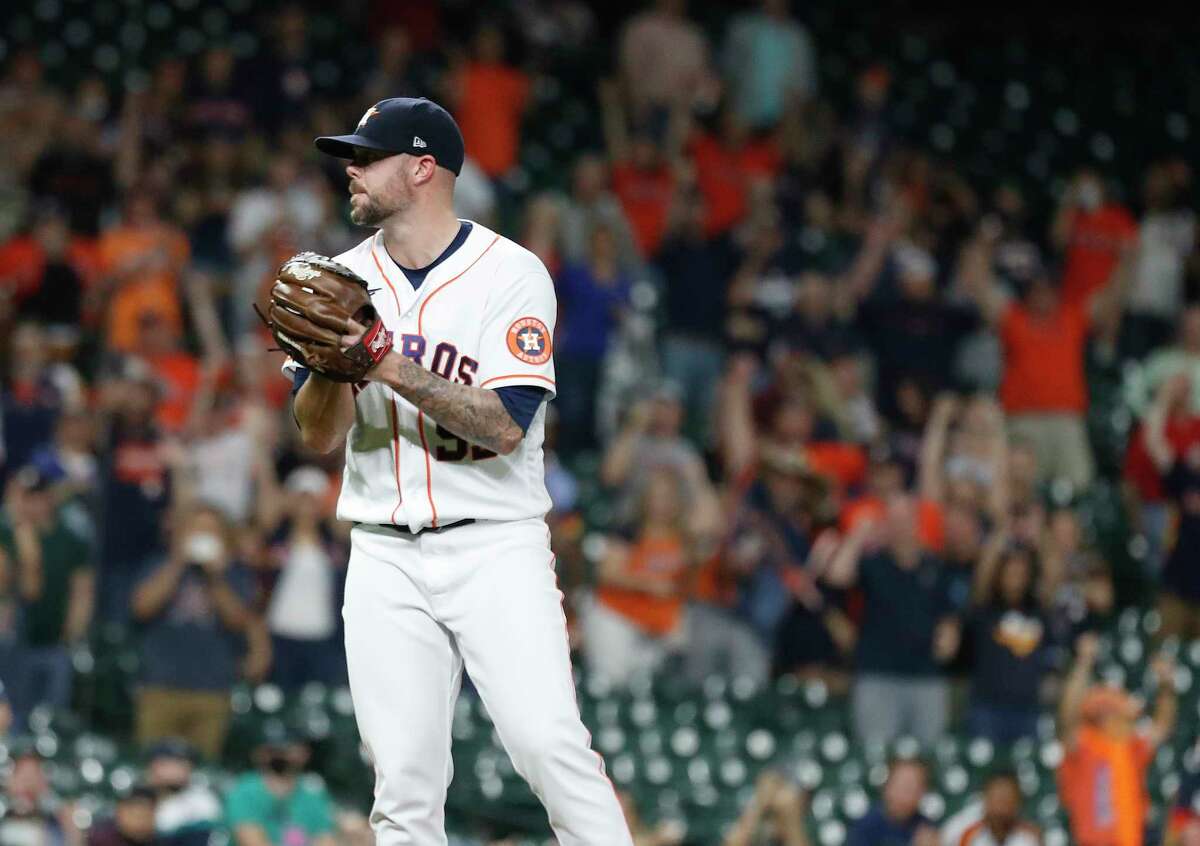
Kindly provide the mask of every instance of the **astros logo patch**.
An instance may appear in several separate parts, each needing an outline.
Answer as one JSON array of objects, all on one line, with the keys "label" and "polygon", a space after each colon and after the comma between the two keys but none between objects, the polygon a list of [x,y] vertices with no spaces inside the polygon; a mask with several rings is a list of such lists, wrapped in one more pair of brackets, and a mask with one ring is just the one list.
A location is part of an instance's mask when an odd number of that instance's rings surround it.
[{"label": "astros logo patch", "polygon": [[533,317],[523,317],[514,322],[507,331],[507,345],[511,353],[518,359],[528,364],[541,365],[551,358],[551,343],[549,331],[543,322]]}]

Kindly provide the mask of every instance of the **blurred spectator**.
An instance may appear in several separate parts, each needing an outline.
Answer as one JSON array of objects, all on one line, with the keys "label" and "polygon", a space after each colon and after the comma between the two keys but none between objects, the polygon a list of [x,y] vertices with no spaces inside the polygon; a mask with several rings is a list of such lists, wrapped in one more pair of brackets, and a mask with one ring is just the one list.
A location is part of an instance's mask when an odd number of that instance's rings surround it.
[{"label": "blurred spectator", "polygon": [[961,400],[953,394],[943,394],[936,398],[928,421],[922,446],[919,485],[922,496],[932,502],[942,504],[952,503],[995,516],[1002,514],[1006,505],[1004,480],[1007,444],[1002,413],[993,399],[982,396]]},{"label": "blurred spectator", "polygon": [[989,775],[983,787],[982,800],[971,804],[942,825],[940,846],[1041,846],[1041,833],[1035,826],[1021,818],[1022,792],[1016,775],[1012,771],[1002,770]]},{"label": "blurred spectator", "polygon": [[758,10],[737,15],[730,24],[723,49],[723,63],[731,102],[735,103],[740,120],[753,129],[770,128],[777,124],[787,110],[794,108],[796,101],[814,97],[817,87],[816,56],[812,39],[807,30],[790,16],[788,0],[761,0]]},{"label": "blurred spectator", "polygon": [[271,454],[270,425],[266,410],[259,404],[257,398],[244,398],[238,389],[232,386],[219,391],[208,409],[197,409],[187,448],[189,453],[187,470],[194,480],[194,496],[199,500],[219,507],[234,524],[245,523],[254,511],[255,482],[261,487],[260,456]]},{"label": "blurred spectator", "polygon": [[641,123],[629,124],[617,87],[610,79],[600,83],[598,92],[606,147],[611,165],[613,190],[620,202],[641,255],[645,259],[653,258],[657,253],[664,236],[676,186],[674,133],[670,150],[664,151],[647,125]]},{"label": "blurred spectator", "polygon": [[267,18],[270,28],[265,34],[264,50],[259,51],[251,67],[247,69],[246,78],[253,82],[252,95],[246,99],[255,104],[256,122],[263,128],[272,133],[291,123],[303,123],[317,92],[313,71],[317,62],[309,43],[310,23],[308,14],[300,4],[285,4]]},{"label": "blurred spectator", "polygon": [[200,59],[198,77],[190,87],[187,119],[193,130],[230,138],[237,138],[249,130],[253,116],[242,93],[245,89],[243,81],[238,79],[236,55],[228,46],[215,46],[206,51]]},{"label": "blurred spectator", "polygon": [[[524,220],[524,227],[521,240],[522,244],[539,258],[553,276],[563,269],[563,258],[560,252],[560,221],[561,209],[553,195],[546,193],[532,198],[525,209]],[[591,242],[589,238],[588,247],[590,251]],[[586,263],[587,253],[582,260]]]},{"label": "blurred spectator", "polygon": [[454,212],[458,218],[477,222],[494,229],[499,225],[496,216],[497,199],[496,191],[491,181],[482,170],[471,158],[467,157],[455,182],[454,201]]},{"label": "blurred spectator", "polygon": [[363,84],[360,99],[365,102],[375,102],[394,97],[420,97],[428,94],[429,80],[425,78],[424,69],[414,55],[412,41],[407,30],[401,26],[390,26],[379,35],[373,64]]},{"label": "blurred spectator", "polygon": [[156,743],[147,751],[144,776],[146,786],[156,796],[155,828],[159,842],[172,846],[206,846],[213,834],[222,824],[222,811],[221,800],[212,789],[193,780],[194,750],[183,740],[167,738]]},{"label": "blurred spectator", "polygon": [[328,473],[314,466],[302,466],[290,471],[282,490],[274,483],[273,473],[261,473],[259,477],[270,482],[260,491],[258,524],[267,539],[266,561],[269,598],[265,614],[272,641],[271,680],[285,690],[292,691],[313,680],[329,685],[345,683],[346,673],[340,626],[340,612],[346,567],[345,532],[330,518],[331,485]]},{"label": "blurred spectator", "polygon": [[[0,740],[6,741],[12,728],[14,717],[8,691],[0,680]],[[7,648],[7,644],[0,642],[0,661],[4,661],[3,651]],[[0,672],[7,676],[7,664],[0,664]]]},{"label": "blurred spectator", "polygon": [[1167,815],[1163,842],[1164,846],[1200,846],[1200,775],[1193,770],[1191,766],[1195,762],[1196,748],[1194,745],[1185,755],[1184,765],[1181,769],[1181,779],[1178,789],[1170,800],[1171,804]]},{"label": "blurred spectator", "polygon": [[58,797],[51,788],[42,758],[31,748],[18,746],[12,753],[12,767],[7,779],[5,797],[6,813],[0,821],[0,844],[7,846],[20,846],[24,844],[45,844],[49,846],[83,846],[84,838],[74,821],[74,806]]},{"label": "blurred spectator", "polygon": [[101,150],[101,128],[99,120],[68,109],[60,118],[51,144],[34,165],[29,181],[32,196],[39,204],[52,203],[68,215],[72,233],[92,238],[100,234],[101,213],[116,199],[116,183],[112,160]]},{"label": "blurred spectator", "polygon": [[674,820],[664,820],[653,826],[642,820],[632,794],[628,791],[618,791],[618,797],[633,839],[635,846],[678,846],[683,843],[686,829]]},{"label": "blurred spectator", "polygon": [[1085,306],[1092,296],[1108,285],[1121,257],[1137,239],[1137,225],[1128,210],[1109,196],[1109,192],[1101,176],[1093,170],[1085,168],[1078,172],[1062,196],[1051,227],[1050,237],[1055,247],[1065,253],[1062,280],[1062,300],[1069,307]]},{"label": "blurred spectator", "polygon": [[808,803],[807,796],[801,788],[787,780],[785,776],[775,770],[766,770],[758,778],[754,793],[723,842],[723,846],[749,846],[760,843],[776,844],[780,846],[808,846],[809,840],[804,822]]},{"label": "blurred spectator", "polygon": [[264,179],[247,186],[235,196],[229,213],[227,239],[238,261],[235,294],[241,310],[233,315],[232,335],[241,334],[254,318],[250,311],[250,303],[259,301],[259,289],[265,274],[273,274],[281,262],[280,253],[286,258],[294,245],[301,244],[310,249],[327,249],[321,243],[321,228],[327,214],[325,190],[313,173],[291,154],[279,151],[272,153],[264,168]]},{"label": "blurred spectator", "polygon": [[618,63],[626,94],[630,99],[635,119],[639,121],[661,118],[664,111],[679,103],[692,104],[706,94],[711,82],[707,41],[700,27],[686,17],[686,0],[654,0],[650,7],[635,15],[624,24],[618,47]]},{"label": "blurred spectator", "polygon": [[655,263],[664,280],[666,328],[661,343],[664,373],[683,389],[687,414],[687,430],[698,443],[705,444],[710,440],[715,392],[721,373],[725,352],[722,336],[728,309],[728,286],[737,265],[736,249],[729,237],[708,238],[704,232],[705,208],[703,199],[695,185],[689,182],[681,185],[674,197],[665,235]]},{"label": "blurred spectator", "polygon": [[[1084,543],[1079,516],[1070,508],[1058,508],[1045,518],[1030,516],[1027,520],[1034,534],[1021,536],[1017,532],[1018,527],[1024,532],[1026,528],[1014,523],[1014,537],[1027,544],[1040,543],[1042,564],[1047,568],[1045,585],[1054,586],[1053,607],[1050,620],[1055,629],[1054,638],[1063,643],[1071,643],[1081,632],[1099,630],[1108,623],[1115,604],[1113,579],[1109,564],[1101,554]],[[1044,528],[1036,527],[1038,522],[1044,522]]]},{"label": "blurred spectator", "polygon": [[85,312],[84,307],[89,285],[96,270],[95,249],[89,241],[69,232],[67,216],[51,204],[40,211],[29,227],[28,233],[12,238],[0,247],[0,298],[14,299],[23,319],[53,326],[55,332],[75,341],[78,337]]},{"label": "blurred spectator", "polygon": [[665,465],[648,473],[636,510],[637,520],[628,536],[610,536],[598,573],[595,601],[583,616],[584,652],[590,667],[615,685],[624,685],[635,675],[651,673],[661,668],[668,656],[680,650],[685,633],[683,623],[684,600],[694,558],[692,539],[687,531],[683,478],[673,466]]},{"label": "blurred spectator", "polygon": [[1097,636],[1088,632],[1077,641],[1075,661],[1065,681],[1059,705],[1059,736],[1066,750],[1058,772],[1058,786],[1061,802],[1069,817],[1072,841],[1079,846],[1137,846],[1142,843],[1149,807],[1146,785],[1147,772],[1158,746],[1167,740],[1174,728],[1177,708],[1173,663],[1163,655],[1154,660],[1152,667],[1157,686],[1157,703],[1147,730],[1139,727],[1143,702],[1120,689],[1092,684],[1091,679],[1100,644]]},{"label": "blurred spectator", "polygon": [[628,522],[636,518],[636,506],[642,501],[651,476],[660,469],[669,469],[684,481],[685,511],[691,516],[685,522],[694,532],[716,529],[721,518],[718,513],[717,494],[709,477],[702,457],[693,444],[682,435],[683,410],[681,393],[676,385],[667,382],[653,389],[649,396],[633,403],[623,426],[605,451],[599,473],[601,482],[612,489],[616,499],[616,511],[619,521]]},{"label": "blurred spectator", "polygon": [[1083,418],[1088,402],[1084,358],[1090,330],[1111,333],[1117,324],[1125,294],[1132,252],[1127,251],[1121,267],[1114,266],[1113,281],[1084,301],[1067,299],[1045,269],[1036,271],[1019,302],[1008,303],[985,281],[973,288],[981,308],[998,331],[1003,346],[1004,374],[999,396],[1008,416],[1011,435],[1028,441],[1036,450],[1041,479],[1066,478],[1079,490],[1085,489],[1093,477],[1094,463]]},{"label": "blurred spectator", "polygon": [[1191,385],[1186,376],[1180,374],[1165,383],[1154,406],[1148,414],[1144,433],[1146,448],[1160,476],[1163,493],[1175,512],[1174,538],[1167,555],[1162,575],[1159,607],[1163,620],[1159,637],[1177,636],[1187,641],[1200,636],[1200,572],[1196,565],[1200,551],[1200,444],[1195,435],[1172,438],[1167,421],[1172,408],[1185,404]]},{"label": "blurred spectator", "polygon": [[857,646],[855,683],[852,706],[857,737],[868,744],[885,745],[903,735],[911,734],[929,749],[947,728],[949,716],[949,685],[940,667],[957,653],[960,634],[953,617],[946,570],[943,562],[920,547],[913,498],[900,494],[889,500],[883,524],[883,546],[876,551],[867,551],[868,540],[878,533],[875,523],[866,520],[850,534],[831,561],[824,578],[833,586],[846,587],[856,583],[865,595],[861,631]]},{"label": "blurred spectator", "polygon": [[586,260],[595,228],[603,225],[614,234],[619,263],[623,271],[631,275],[640,269],[642,262],[632,230],[619,201],[610,188],[608,168],[604,160],[596,154],[586,153],[575,161],[572,172],[571,191],[563,203],[560,226],[561,252],[564,261],[578,263]]},{"label": "blurred spectator", "polygon": [[241,775],[226,797],[225,818],[232,831],[234,846],[334,846],[333,803],[321,783],[305,777],[310,754],[308,746],[296,735],[274,720],[266,724],[260,741],[253,751],[254,770]]},{"label": "blurred spectator", "polygon": [[178,443],[166,440],[153,418],[159,392],[157,383],[145,362],[127,359],[121,370],[99,383],[99,399],[104,435],[101,446],[101,514],[100,615],[104,621],[123,622],[128,619],[129,599],[135,581],[149,558],[160,550],[165,515],[186,455]]},{"label": "blurred spectator", "polygon": [[967,722],[971,736],[985,737],[998,745],[1008,745],[1024,737],[1036,737],[1042,683],[1051,666],[1052,631],[1048,621],[1046,604],[1055,587],[1038,570],[1036,553],[1028,548],[1014,545],[1002,531],[993,537],[975,569],[971,609],[965,625],[974,663],[971,678],[971,702]]},{"label": "blurred spectator", "polygon": [[62,710],[70,705],[73,673],[70,649],[85,638],[93,617],[96,587],[94,539],[87,524],[80,526],[68,509],[58,509],[50,480],[32,465],[19,471],[7,486],[3,522],[0,526],[0,546],[11,565],[11,574],[20,606],[19,649],[15,676],[11,677],[17,727],[24,728],[31,709],[39,704]]},{"label": "blurred spectator", "polygon": [[163,218],[158,199],[143,186],[131,190],[124,200],[122,224],[104,231],[99,243],[101,263],[105,275],[107,344],[110,349],[122,352],[132,351],[138,343],[139,329],[145,316],[152,315],[164,323],[174,337],[179,337],[183,331],[180,279],[190,252],[186,238],[180,230]]},{"label": "blurred spectator", "polygon": [[[843,282],[865,298],[857,310],[856,325],[874,354],[879,370],[875,380],[881,391],[877,399],[881,411],[888,417],[895,417],[900,410],[896,387],[912,379],[935,393],[952,387],[953,366],[961,343],[978,325],[978,317],[974,309],[946,301],[938,296],[936,281],[938,269],[934,257],[921,247],[898,241],[898,231],[903,225],[903,213],[893,210],[890,217],[874,222],[870,227],[863,247]],[[889,268],[895,279],[895,294],[876,289],[875,280],[884,268]]]},{"label": "blurred spectator", "polygon": [[248,604],[253,593],[249,574],[235,560],[230,531],[223,514],[210,506],[198,505],[176,516],[171,549],[165,560],[151,562],[132,596],[132,615],[143,627],[141,672],[136,699],[136,732],[138,743],[147,744],[166,737],[181,737],[194,745],[206,758],[215,758],[221,751],[229,718],[229,691],[238,676],[238,661],[247,639],[249,648],[256,646],[249,635],[254,620]]},{"label": "blurred spectator", "polygon": [[1144,214],[1138,228],[1137,257],[1129,294],[1129,305],[1123,327],[1123,354],[1139,358],[1168,342],[1178,316],[1184,304],[1186,262],[1196,245],[1196,215],[1187,205],[1187,194],[1190,189],[1190,173],[1185,163],[1175,162],[1152,165],[1147,171],[1143,184]]},{"label": "blurred spectator", "polygon": [[920,811],[919,806],[927,788],[927,768],[920,760],[899,759],[891,762],[887,780],[883,788],[881,803],[872,809],[851,828],[846,846],[937,846],[937,831]]},{"label": "blurred spectator", "polygon": [[1200,304],[1193,303],[1184,308],[1178,319],[1174,343],[1156,350],[1135,367],[1131,367],[1125,381],[1124,390],[1126,401],[1136,415],[1143,416],[1150,407],[1163,384],[1175,374],[1184,373],[1191,383],[1191,389],[1188,393],[1189,410],[1200,415]]},{"label": "blurred spectator", "polygon": [[697,599],[688,610],[689,639],[685,676],[695,684],[714,673],[741,676],[762,684],[768,679],[781,627],[789,634],[787,644],[775,657],[782,670],[828,670],[838,663],[838,643],[847,632],[836,607],[826,604],[826,596],[805,566],[812,539],[827,504],[828,484],[798,457],[778,450],[765,452],[756,478],[738,503],[731,529],[718,555],[704,569],[697,585]]},{"label": "blurred spectator", "polygon": [[87,846],[158,846],[167,842],[157,837],[155,825],[157,800],[156,792],[146,785],[138,785],[116,798],[113,819],[99,822],[88,832]]},{"label": "blurred spectator", "polygon": [[711,237],[728,232],[745,218],[750,210],[752,191],[763,191],[780,168],[781,160],[778,146],[772,137],[753,138],[732,106],[727,103],[718,114],[713,132],[694,131],[688,141],[687,152],[695,172],[696,183],[702,197],[705,216],[704,229],[706,236]]},{"label": "blurred spectator", "polygon": [[509,172],[518,161],[522,117],[530,101],[531,79],[507,61],[504,32],[496,25],[486,22],[474,33],[471,57],[453,74],[451,99],[454,113],[471,156],[487,176],[497,179]]},{"label": "blurred spectator", "polygon": [[68,363],[51,361],[48,334],[39,324],[22,322],[11,333],[6,385],[0,399],[2,414],[3,462],[9,471],[25,466],[36,450],[51,439],[57,419],[64,411],[82,409],[84,385],[77,370]]},{"label": "blurred spectator", "polygon": [[556,334],[555,345],[558,366],[572,374],[572,379],[561,387],[557,398],[561,422],[561,436],[564,448],[575,450],[595,444],[596,402],[603,361],[611,340],[624,317],[629,303],[631,282],[620,270],[612,231],[597,226],[593,231],[586,263],[566,265],[558,275],[557,285],[562,315]]}]

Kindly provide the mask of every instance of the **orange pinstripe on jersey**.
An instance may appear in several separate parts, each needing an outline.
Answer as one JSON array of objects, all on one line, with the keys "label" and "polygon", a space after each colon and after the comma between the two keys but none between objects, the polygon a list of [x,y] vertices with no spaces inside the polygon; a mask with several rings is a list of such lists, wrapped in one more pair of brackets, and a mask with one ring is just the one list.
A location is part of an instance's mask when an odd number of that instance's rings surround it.
[{"label": "orange pinstripe on jersey", "polygon": [[[393,433],[393,445],[395,476],[398,502],[391,515],[391,522],[395,524],[396,513],[403,501],[400,469],[399,442],[399,433],[398,420],[394,396],[390,408],[392,429]],[[371,256],[376,266],[392,294],[397,310],[398,319],[402,312],[397,294],[393,285],[377,257],[373,242],[371,248]]]},{"label": "orange pinstripe on jersey", "polygon": [[371,245],[371,256],[376,266],[392,294],[396,307],[398,319],[402,315],[403,311],[401,308],[395,288],[383,268],[375,252],[374,244]]},{"label": "orange pinstripe on jersey", "polygon": [[555,381],[545,376],[538,374],[505,374],[492,377],[481,383],[480,387],[485,387],[489,384],[499,380],[511,378],[531,378],[541,380],[546,382],[553,386],[555,385]]},{"label": "orange pinstripe on jersey", "polygon": [[[417,333],[423,336],[423,315],[425,308],[435,295],[469,271],[499,240],[501,236],[497,234],[483,251],[462,271],[433,290],[425,299],[418,312],[418,318]],[[423,425],[423,412],[418,411],[418,429],[425,454],[425,459],[427,482],[427,493],[432,515],[432,526],[435,530],[438,526],[436,506],[432,494],[431,460]]]},{"label": "orange pinstripe on jersey", "polygon": [[418,411],[418,430],[425,455],[425,462],[427,481],[427,493],[428,499],[431,509],[431,527],[435,529],[438,528],[437,510],[432,495],[431,466],[430,454],[424,429],[424,419],[422,411]]},{"label": "orange pinstripe on jersey", "polygon": [[393,436],[392,442],[394,457],[394,466],[397,490],[397,503],[391,515],[391,522],[396,525],[396,513],[403,501],[401,482],[398,415],[395,396],[389,405],[391,425]]}]

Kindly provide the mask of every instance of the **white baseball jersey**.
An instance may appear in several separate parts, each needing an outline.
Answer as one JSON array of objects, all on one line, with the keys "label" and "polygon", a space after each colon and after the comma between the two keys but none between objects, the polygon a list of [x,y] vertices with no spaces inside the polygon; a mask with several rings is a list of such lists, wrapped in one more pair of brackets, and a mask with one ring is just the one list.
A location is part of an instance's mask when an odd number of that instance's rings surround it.
[{"label": "white baseball jersey", "polygon": [[[484,388],[525,385],[544,388],[552,398],[555,386],[552,345],[557,305],[552,281],[542,262],[529,250],[474,222],[464,244],[430,271],[416,291],[385,249],[381,231],[335,258],[368,281],[373,303],[386,327],[393,332],[395,350],[450,382]],[[453,435],[386,385],[372,382],[356,392],[356,418],[347,438],[343,483],[337,509],[338,519],[362,523],[405,526],[414,531],[467,519],[508,521],[544,516],[551,504],[544,482],[543,453],[545,403],[539,408],[517,449],[503,457]]]}]

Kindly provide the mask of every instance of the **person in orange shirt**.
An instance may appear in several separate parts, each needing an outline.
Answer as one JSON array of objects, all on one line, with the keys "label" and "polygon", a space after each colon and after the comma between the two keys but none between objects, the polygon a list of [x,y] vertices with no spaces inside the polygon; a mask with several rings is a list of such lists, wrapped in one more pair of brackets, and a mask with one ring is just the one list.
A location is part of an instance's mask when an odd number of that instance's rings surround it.
[{"label": "person in orange shirt", "polygon": [[696,174],[697,182],[704,199],[706,213],[705,234],[711,237],[727,232],[747,215],[747,196],[750,185],[756,180],[769,181],[780,170],[781,153],[778,145],[772,137],[758,138],[751,137],[747,128],[737,117],[732,107],[726,106],[720,115],[717,133],[699,132],[689,144],[689,152]]},{"label": "person in orange shirt", "polygon": [[636,674],[655,671],[681,642],[684,599],[691,570],[691,549],[685,529],[681,478],[673,468],[665,467],[656,470],[648,480],[639,510],[640,524],[628,538],[610,537],[607,552],[600,565],[595,600],[583,613],[584,654],[591,669],[615,685],[624,685]]},{"label": "person in orange shirt", "polygon": [[1136,726],[1142,710],[1142,701],[1119,689],[1090,683],[1099,648],[1099,638],[1093,633],[1086,633],[1077,640],[1075,661],[1064,687],[1059,709],[1059,735],[1066,751],[1058,772],[1059,795],[1068,815],[1074,846],[1143,846],[1149,803],[1144,779],[1157,747],[1169,737],[1174,727],[1177,708],[1173,663],[1162,655],[1152,665],[1157,685],[1157,700],[1150,729],[1140,733]]},{"label": "person in orange shirt", "polygon": [[1042,480],[1065,477],[1079,490],[1087,487],[1095,469],[1084,420],[1088,399],[1084,359],[1090,333],[1109,339],[1115,339],[1132,270],[1134,254],[1130,249],[1109,284],[1083,304],[1064,297],[1055,275],[1045,267],[1032,268],[1019,300],[1009,302],[999,291],[990,272],[992,247],[985,233],[967,248],[964,264],[975,264],[974,271],[964,273],[964,286],[974,295],[983,314],[998,332],[1003,352],[1003,373],[999,396],[1008,419],[1010,436],[1028,441],[1036,451]]},{"label": "person in orange shirt", "polygon": [[[886,512],[886,503],[894,495],[901,493],[905,490],[904,470],[898,459],[884,444],[870,451],[865,485],[862,494],[846,503],[839,516],[839,528],[843,535],[849,535],[859,524],[882,520]],[[938,501],[921,496],[917,500],[918,537],[925,548],[938,552],[942,550],[945,532],[943,509]]]},{"label": "person in orange shirt", "polygon": [[672,151],[664,151],[656,141],[648,126],[641,124],[631,128],[621,102],[621,96],[616,84],[610,80],[600,83],[599,92],[606,146],[611,165],[612,188],[632,229],[634,240],[642,257],[648,259],[657,255],[667,231],[670,211],[677,192],[686,189],[686,180],[680,179],[680,168],[672,167],[675,159]]},{"label": "person in orange shirt", "polygon": [[1057,248],[1066,252],[1063,279],[1063,297],[1067,302],[1079,305],[1085,304],[1092,295],[1106,286],[1117,267],[1122,254],[1136,238],[1138,229],[1136,221],[1128,210],[1107,196],[1103,180],[1093,170],[1085,169],[1078,173],[1064,194],[1052,225],[1051,237]]},{"label": "person in orange shirt", "polygon": [[472,58],[463,65],[453,79],[457,90],[455,114],[463,136],[468,155],[492,179],[503,177],[517,162],[521,120],[529,100],[530,81],[526,74],[504,61],[505,45],[503,31],[491,24],[485,24],[476,32]]},{"label": "person in orange shirt", "polygon": [[179,288],[179,279],[191,251],[184,234],[161,218],[155,198],[145,191],[134,188],[127,196],[122,224],[102,234],[100,241],[101,264],[109,286],[107,309],[107,341],[110,349],[128,353],[138,344],[139,322],[145,314],[151,313],[163,320],[177,337],[182,335],[182,310]]}]

